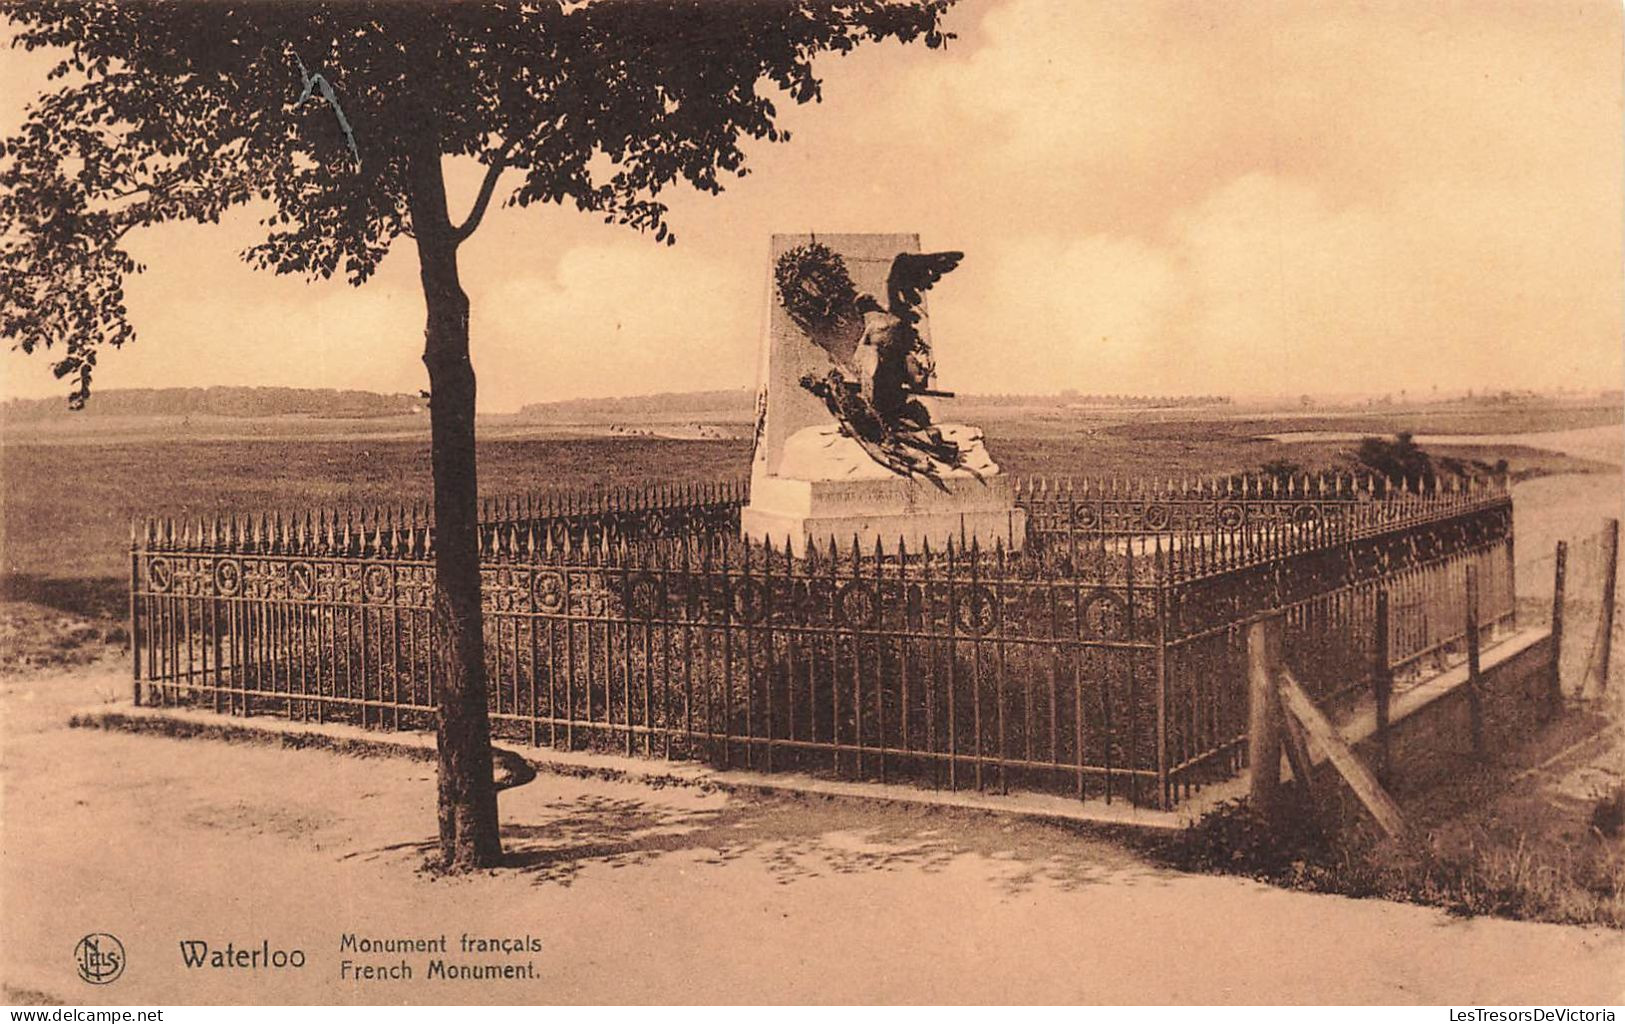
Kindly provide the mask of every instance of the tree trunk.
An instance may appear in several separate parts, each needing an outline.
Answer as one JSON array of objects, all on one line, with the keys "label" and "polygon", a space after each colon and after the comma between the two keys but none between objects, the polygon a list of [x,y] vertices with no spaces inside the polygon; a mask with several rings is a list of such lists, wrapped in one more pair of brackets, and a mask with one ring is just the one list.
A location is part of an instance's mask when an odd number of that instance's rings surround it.
[{"label": "tree trunk", "polygon": [[438,144],[428,134],[410,157],[409,203],[427,309],[426,343],[423,358],[429,377],[435,519],[433,544],[436,574],[432,657],[439,687],[437,739],[439,840],[444,868],[459,871],[499,864],[501,855],[488,714],[481,599],[475,435],[475,377],[469,354],[469,302],[461,287],[457,267],[457,241],[449,220]]}]

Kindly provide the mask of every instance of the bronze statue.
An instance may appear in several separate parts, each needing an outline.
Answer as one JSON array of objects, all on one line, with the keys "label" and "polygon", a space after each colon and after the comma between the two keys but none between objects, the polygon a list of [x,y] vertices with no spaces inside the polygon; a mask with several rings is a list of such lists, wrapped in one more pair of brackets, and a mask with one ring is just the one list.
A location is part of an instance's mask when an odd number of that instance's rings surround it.
[{"label": "bronze statue", "polygon": [[917,399],[928,396],[951,397],[950,393],[933,390],[935,367],[930,347],[918,331],[924,293],[960,262],[963,253],[897,254],[888,273],[886,307],[871,294],[858,294],[839,256],[816,242],[785,254],[776,270],[781,300],[794,321],[817,342],[844,327],[861,325],[861,334],[849,358],[842,359],[830,345],[825,345],[837,365],[820,378],[809,373],[800,380],[802,386],[822,399],[844,433],[854,438],[874,460],[901,474],[935,477],[940,468],[962,468],[962,452],[932,424],[929,410]]}]

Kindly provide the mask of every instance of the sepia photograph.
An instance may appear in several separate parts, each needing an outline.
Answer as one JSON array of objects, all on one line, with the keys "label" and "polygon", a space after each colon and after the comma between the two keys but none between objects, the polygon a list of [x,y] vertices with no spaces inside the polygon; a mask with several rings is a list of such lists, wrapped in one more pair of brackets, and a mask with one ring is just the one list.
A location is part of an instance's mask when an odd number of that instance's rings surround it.
[{"label": "sepia photograph", "polygon": [[1616,607],[1625,465],[1625,7],[1603,0],[0,0],[0,997],[14,1021],[189,1020],[185,1008],[471,1006],[1146,1006],[1409,1007],[1426,1020],[1611,1021],[1625,998],[1625,626]]}]

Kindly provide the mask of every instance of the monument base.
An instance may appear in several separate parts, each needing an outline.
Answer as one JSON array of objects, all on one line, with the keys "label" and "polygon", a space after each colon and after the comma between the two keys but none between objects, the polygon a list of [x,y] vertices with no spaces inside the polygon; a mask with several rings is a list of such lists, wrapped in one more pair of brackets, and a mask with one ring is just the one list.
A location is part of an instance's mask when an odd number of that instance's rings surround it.
[{"label": "monument base", "polygon": [[1026,512],[1015,506],[1013,488],[1007,479],[996,476],[980,480],[964,476],[945,478],[938,484],[928,480],[891,476],[885,479],[807,480],[759,475],[752,480],[751,501],[741,512],[741,532],[749,539],[783,548],[787,544],[795,557],[803,557],[811,544],[826,551],[833,542],[842,553],[849,553],[855,544],[865,556],[874,553],[877,542],[886,553],[895,553],[901,543],[910,552],[945,549],[951,541],[956,548],[969,548],[973,543],[986,553],[1001,545],[1007,551],[1020,550],[1025,534]]}]

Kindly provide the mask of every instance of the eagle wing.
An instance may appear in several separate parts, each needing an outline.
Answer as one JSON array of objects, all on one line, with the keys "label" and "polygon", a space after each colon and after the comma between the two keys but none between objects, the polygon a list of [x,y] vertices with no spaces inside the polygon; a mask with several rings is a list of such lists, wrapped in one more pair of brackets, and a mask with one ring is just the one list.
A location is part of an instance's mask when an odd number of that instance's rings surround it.
[{"label": "eagle wing", "polygon": [[912,327],[917,326],[921,318],[919,307],[926,292],[945,275],[956,267],[964,255],[958,251],[919,254],[900,253],[895,257],[888,276],[887,291],[890,312]]}]

